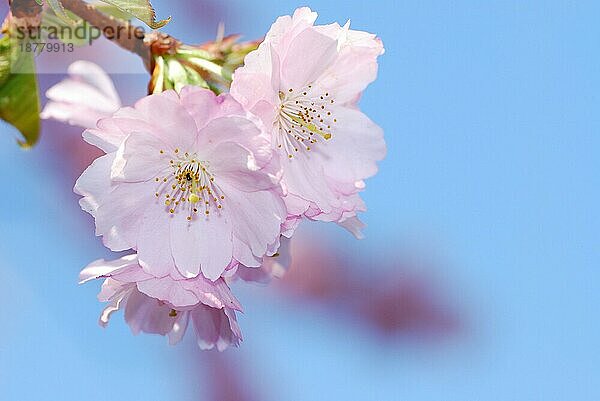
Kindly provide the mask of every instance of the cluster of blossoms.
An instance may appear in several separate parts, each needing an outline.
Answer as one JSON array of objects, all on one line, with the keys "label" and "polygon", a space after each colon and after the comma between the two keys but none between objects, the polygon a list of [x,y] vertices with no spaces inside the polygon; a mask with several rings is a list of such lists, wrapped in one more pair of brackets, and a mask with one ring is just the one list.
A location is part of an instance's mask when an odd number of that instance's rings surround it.
[{"label": "cluster of blossoms", "polygon": [[132,254],[114,261],[95,261],[81,272],[81,282],[104,278],[99,300],[108,303],[99,320],[105,326],[113,312],[123,308],[132,331],[168,335],[172,344],[181,339],[191,318],[200,348],[223,348],[240,343],[241,335],[235,313],[243,309],[227,285],[235,279],[264,282],[283,273],[288,264],[287,246],[298,224],[303,218],[338,223],[360,237],[361,224],[356,214],[366,209],[358,193],[366,187],[363,180],[377,173],[376,162],[384,158],[385,146],[382,130],[358,109],[357,102],[362,92],[377,75],[377,57],[384,52],[381,41],[373,35],[336,24],[315,27],[316,13],[301,7],[292,16],[279,17],[257,49],[246,56],[243,66],[234,71],[230,93],[216,95],[208,89],[190,86],[154,94],[140,100],[132,107],[123,107],[110,79],[96,65],[81,61],[71,65],[69,78],[47,91],[50,101],[42,115],[86,127],[83,138],[106,153],[87,168],[74,186],[82,208],[95,218],[96,233],[112,251],[133,250]]}]

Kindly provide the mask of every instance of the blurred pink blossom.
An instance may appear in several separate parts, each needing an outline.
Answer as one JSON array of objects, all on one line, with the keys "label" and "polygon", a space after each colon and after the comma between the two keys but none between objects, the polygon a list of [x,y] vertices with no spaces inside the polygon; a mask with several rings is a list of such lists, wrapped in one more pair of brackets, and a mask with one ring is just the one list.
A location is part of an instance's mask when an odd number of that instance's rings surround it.
[{"label": "blurred pink blossom", "polygon": [[386,266],[370,271],[368,280],[364,279],[362,265],[373,263],[368,255],[359,259],[346,257],[342,248],[338,248],[324,240],[315,241],[297,235],[291,247],[291,265],[288,272],[278,284],[284,294],[288,294],[304,302],[311,302],[331,309],[331,313],[338,315],[343,312],[385,335],[403,334],[407,335],[414,334],[422,338],[445,337],[459,332],[464,324],[463,319],[447,296],[444,288],[436,284],[431,275],[414,265],[405,255],[399,254],[387,259],[392,266]]},{"label": "blurred pink blossom", "polygon": [[121,107],[121,101],[112,81],[103,69],[91,62],[79,60],[70,65],[68,69],[68,78],[49,88],[45,95],[49,100],[41,114],[42,119],[53,119],[85,128],[95,128],[98,120],[110,116]]}]

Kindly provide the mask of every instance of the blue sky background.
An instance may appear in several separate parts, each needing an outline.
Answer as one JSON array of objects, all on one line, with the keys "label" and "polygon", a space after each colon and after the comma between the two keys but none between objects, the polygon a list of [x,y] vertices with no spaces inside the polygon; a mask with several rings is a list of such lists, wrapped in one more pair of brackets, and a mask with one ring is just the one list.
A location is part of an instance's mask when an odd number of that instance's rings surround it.
[{"label": "blue sky background", "polygon": [[[600,213],[599,156],[600,150],[600,31],[598,2],[451,1],[314,1],[309,5],[320,13],[319,23],[351,19],[353,28],[376,32],[383,40],[387,51],[381,58],[379,78],[362,97],[361,108],[385,129],[389,152],[364,195],[370,210],[365,214],[367,239],[358,242],[337,228],[311,223],[306,232],[324,232],[354,255],[372,255],[373,264],[363,266],[366,278],[401,249],[419,244],[443,262],[436,277],[454,292],[469,324],[469,332],[459,340],[433,345],[385,342],[311,306],[298,305],[265,288],[239,289],[247,310],[241,321],[246,340],[233,357],[249,366],[253,385],[267,388],[266,400],[600,400],[600,326],[597,317],[600,294]],[[0,400],[106,400],[111,399],[180,400],[199,396],[209,367],[202,365],[203,353],[194,353],[190,339],[174,349],[158,336],[132,336],[119,315],[105,331],[95,324],[101,307],[95,298],[98,285],[76,286],[77,272],[91,260],[108,255],[93,234],[91,223],[78,206],[71,189],[75,175],[56,154],[63,143],[48,137],[68,134],[77,141],[77,132],[53,124],[37,148],[25,153],[14,146],[15,131],[0,122],[0,310],[4,321],[0,337]],[[242,32],[248,40],[264,35],[274,19],[302,4],[284,0],[206,2],[199,9],[226,22],[227,32]],[[177,1],[155,1],[159,16],[174,15],[167,31],[191,43],[212,39],[217,26],[201,23]],[[115,77],[128,102],[144,94],[146,75]],[[133,65],[139,65],[133,56],[122,56]],[[60,78],[45,77],[45,85]],[[190,352],[199,364],[190,365]]]}]

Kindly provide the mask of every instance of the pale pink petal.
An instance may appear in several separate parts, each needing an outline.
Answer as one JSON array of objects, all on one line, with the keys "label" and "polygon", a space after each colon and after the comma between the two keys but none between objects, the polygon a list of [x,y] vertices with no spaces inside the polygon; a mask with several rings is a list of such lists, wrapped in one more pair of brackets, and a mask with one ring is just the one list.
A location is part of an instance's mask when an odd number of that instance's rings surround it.
[{"label": "pale pink petal", "polygon": [[338,107],[334,111],[338,121],[331,139],[317,148],[316,152],[322,159],[322,165],[325,173],[328,177],[345,182],[352,182],[368,178],[377,172],[377,162],[385,158],[386,150],[382,129],[374,123],[364,114],[357,110],[344,107]]},{"label": "pale pink petal", "polygon": [[[107,101],[102,105],[107,107],[116,108],[120,107],[121,103],[120,98],[111,79],[105,71],[98,65],[89,61],[79,60],[71,64],[68,68],[68,74],[75,79],[78,79],[88,84],[102,94]],[[81,97],[81,101],[87,101],[91,105],[98,105],[98,102],[93,99],[88,99]]]},{"label": "pale pink petal", "polygon": [[244,66],[237,69],[234,74],[234,78],[231,87],[231,94],[247,109],[251,111],[259,117],[267,127],[271,125],[275,114],[275,106],[278,102],[278,94],[280,83],[280,73],[279,69],[280,61],[279,56],[270,44],[265,42],[259,46],[259,50],[248,54],[244,61]]},{"label": "pale pink petal", "polygon": [[[170,223],[171,217],[163,210],[152,203],[148,203],[142,220],[138,222],[140,229],[137,237],[136,248],[138,252],[140,264],[146,272],[157,277],[163,277],[177,272],[170,239]],[[151,202],[159,202],[156,199]]]},{"label": "pale pink petal", "polygon": [[[281,235],[287,238],[291,238],[291,237],[297,228],[303,218],[300,215],[307,209],[303,209],[300,213],[296,214],[292,214],[288,215],[285,221],[282,225],[281,231]],[[286,206],[288,205],[286,201]],[[288,211],[289,213],[289,208]]]},{"label": "pale pink petal", "polygon": [[128,183],[115,186],[113,190],[104,196],[102,203],[98,208],[96,212],[96,234],[103,237],[103,243],[113,251],[120,251],[129,249],[135,246],[137,237],[140,232],[140,225],[145,211],[154,200],[153,194],[154,188],[152,184],[144,183]]},{"label": "pale pink petal", "polygon": [[135,286],[130,283],[123,283],[119,281],[109,277],[102,283],[101,290],[97,296],[99,301],[104,302],[110,302],[117,298],[122,298],[128,294],[130,290]]},{"label": "pale pink petal", "polygon": [[242,311],[242,306],[232,293],[226,282],[221,278],[213,282],[201,276],[191,279],[182,280],[181,285],[195,294],[202,304],[218,308],[227,307],[235,310]]},{"label": "pale pink petal", "polygon": [[115,260],[109,261],[102,259],[97,260],[91,263],[79,273],[79,284],[82,284],[97,278],[119,273],[122,270],[133,266],[137,266],[137,255],[133,254]]},{"label": "pale pink petal", "polygon": [[[201,132],[197,146],[198,156],[211,161],[210,166],[211,171],[217,172],[232,171],[255,171],[263,167],[270,161],[272,156],[269,139],[262,132],[253,121],[241,116],[230,116],[213,119]],[[244,148],[246,155],[240,155],[238,150],[232,155],[228,154],[229,150],[218,150],[217,148],[226,144],[234,144]]]},{"label": "pale pink petal", "polygon": [[103,118],[98,121],[94,128],[84,131],[83,135],[83,139],[87,142],[99,148],[107,153],[116,151],[119,147],[122,141],[128,136],[130,132],[147,132],[152,129],[149,125],[140,120],[141,116],[139,112],[130,107],[123,107],[114,113],[111,118]]},{"label": "pale pink petal", "polygon": [[187,97],[182,97],[182,102],[188,111],[196,121],[197,125],[201,126],[199,135],[195,145],[194,150],[198,155],[212,161],[210,169],[217,169],[217,164],[222,165],[221,157],[227,158],[226,154],[216,157],[210,157],[218,145],[230,142],[240,145],[246,149],[252,159],[242,166],[255,170],[266,165],[272,159],[269,136],[261,130],[255,117],[245,112],[240,104],[227,94],[216,96],[211,92],[199,88],[189,89],[185,87],[181,94],[187,93]]},{"label": "pale pink petal", "polygon": [[153,298],[169,303],[171,307],[176,308],[194,306],[200,302],[193,292],[185,289],[178,280],[174,280],[168,276],[163,278],[154,278],[142,281],[136,284],[139,291]]},{"label": "pale pink petal", "polygon": [[176,216],[172,219],[170,232],[171,240],[171,246],[177,268],[182,275],[189,278],[197,276],[201,271],[207,279],[216,280],[230,263],[233,255],[232,238],[232,224],[227,213],[214,213],[207,216],[198,216],[190,222],[180,216]]},{"label": "pale pink petal", "polygon": [[210,167],[219,186],[225,182],[240,191],[255,191],[275,189],[278,188],[277,177],[269,175],[269,170],[265,170],[257,171],[256,160],[253,154],[239,144],[232,142],[225,142],[216,146],[212,152],[206,156],[208,160],[217,160],[217,163],[212,163]]},{"label": "pale pink petal", "polygon": [[169,161],[171,157],[170,151],[165,152],[165,143],[153,135],[141,132],[136,132],[129,135],[121,144],[116,153],[115,159],[111,168],[111,180],[116,181],[131,182],[146,181],[155,179],[160,173],[170,168]]},{"label": "pale pink petal", "polygon": [[75,183],[74,190],[75,193],[83,196],[79,202],[82,209],[95,217],[96,211],[104,198],[112,189],[112,184],[110,180],[110,171],[114,158],[114,154],[107,154],[96,159],[82,174]]},{"label": "pale pink petal", "polygon": [[301,216],[310,208],[311,202],[297,196],[291,193],[289,193],[284,197],[284,201],[286,205],[289,215]]},{"label": "pale pink petal", "polygon": [[115,312],[121,309],[134,289],[134,286],[130,284],[123,284],[109,278],[104,283],[101,291],[98,295],[98,299],[102,302],[110,302],[103,310],[99,319],[99,323],[102,327],[106,327],[108,325],[111,315]]},{"label": "pale pink petal", "polygon": [[216,348],[220,351],[222,351],[231,345],[238,346],[241,339],[241,335],[235,317],[235,313],[226,308],[222,309],[211,308],[206,306],[201,306],[190,312],[194,325],[198,346],[204,350]]},{"label": "pale pink petal", "polygon": [[172,330],[168,333],[169,339],[169,344],[174,345],[180,342],[186,332],[189,321],[189,312],[185,311],[183,312],[178,312],[178,317],[173,326]]},{"label": "pale pink petal", "polygon": [[366,89],[367,85],[376,79],[378,68],[377,58],[383,53],[383,45],[380,39],[375,35],[365,32],[350,30],[336,24],[339,35],[343,38],[338,56],[319,79],[319,85],[324,89],[335,93],[335,97],[339,104],[350,102],[355,102],[356,98]]},{"label": "pale pink petal", "polygon": [[158,94],[151,95],[141,99],[135,104],[135,108],[143,117],[143,119],[154,129],[151,131],[144,130],[143,132],[150,132],[174,148],[187,149],[191,149],[196,141],[198,129],[194,120],[181,103],[178,97],[173,97],[175,91],[169,91]]},{"label": "pale pink petal", "polygon": [[227,94],[215,95],[212,91],[208,91],[198,87],[192,86],[186,86],[180,91],[181,102],[187,111],[194,119],[198,129],[202,129],[212,120],[221,117],[232,115],[244,115],[245,112],[240,104]]},{"label": "pale pink petal", "polygon": [[281,73],[282,79],[282,85],[296,90],[300,90],[309,84],[314,83],[323,73],[329,64],[332,63],[337,56],[337,41],[310,28],[301,32],[295,37],[286,53],[285,57],[282,61]]},{"label": "pale pink petal", "polygon": [[291,264],[291,260],[290,245],[291,241],[287,238],[283,238],[277,254],[265,257],[263,262],[260,268],[253,268],[244,266],[240,266],[235,275],[245,281],[261,283],[268,283],[274,278],[282,278]]},{"label": "pale pink petal", "polygon": [[127,298],[123,297],[117,297],[110,302],[110,304],[105,307],[102,312],[98,322],[102,327],[106,327],[110,320],[111,315],[115,312],[119,311],[122,306],[123,301]]},{"label": "pale pink petal", "polygon": [[325,172],[322,166],[323,159],[315,153],[302,153],[300,152],[291,159],[282,161],[283,173],[286,186],[290,194],[314,203],[325,212],[329,212],[337,203],[336,195],[329,187],[327,183]]},{"label": "pale pink petal", "polygon": [[97,121],[108,116],[110,114],[100,111],[90,109],[85,105],[52,101],[47,103],[43,110],[40,114],[40,118],[45,119],[51,119],[77,126],[85,128],[95,128]]},{"label": "pale pink petal", "polygon": [[[227,185],[222,185],[222,189],[225,195],[225,205],[232,220],[237,223],[233,226],[235,241],[240,241],[249,248],[254,256],[259,258],[266,254],[268,244],[272,243],[279,237],[281,230],[281,225],[287,217],[287,212],[284,203],[278,195],[267,191],[245,192],[238,191]],[[235,259],[248,265],[246,260],[236,253]]]},{"label": "pale pink petal", "polygon": [[77,61],[69,66],[68,71],[69,77],[51,88],[45,93],[49,101],[41,114],[41,118],[48,119],[54,119],[87,128],[92,128],[96,126],[96,122],[101,118],[109,116],[117,110],[121,105],[119,97],[110,78],[100,67],[93,63],[85,61]]},{"label": "pale pink petal", "polygon": [[366,225],[355,216],[346,219],[342,221],[338,222],[339,225],[345,228],[349,231],[358,239],[363,239],[364,237],[362,230]]},{"label": "pale pink petal", "polygon": [[277,18],[277,19],[268,32],[265,37],[265,42],[271,43],[279,48],[285,49],[289,46],[289,42],[300,32],[313,25],[316,20],[318,15],[309,8],[307,7],[302,7],[295,10],[293,16],[282,16]]},{"label": "pale pink petal", "polygon": [[171,307],[153,298],[147,296],[134,289],[129,296],[125,308],[125,319],[134,335],[144,332],[154,334],[166,335],[171,332],[177,316],[172,316]]}]

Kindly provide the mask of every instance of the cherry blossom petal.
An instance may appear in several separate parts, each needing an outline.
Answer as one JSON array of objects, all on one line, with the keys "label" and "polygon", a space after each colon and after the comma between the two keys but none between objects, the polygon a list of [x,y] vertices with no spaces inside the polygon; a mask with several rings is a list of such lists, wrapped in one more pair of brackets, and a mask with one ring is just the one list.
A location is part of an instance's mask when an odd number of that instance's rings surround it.
[{"label": "cherry blossom petal", "polygon": [[182,307],[194,306],[200,302],[193,292],[184,289],[179,280],[174,280],[169,276],[162,278],[154,278],[142,281],[136,284],[139,291],[153,298],[159,299],[169,303],[173,308]]},{"label": "cherry blossom petal", "polygon": [[[252,52],[245,58],[243,67],[238,68],[234,74],[234,83],[231,88],[231,93],[246,109],[250,110],[262,118],[264,124],[270,125],[274,114],[273,107],[277,104],[278,92],[280,84],[280,61],[279,56],[270,44],[266,42],[260,45],[260,51]],[[262,115],[257,113],[257,104],[260,102],[266,103],[267,115]],[[237,89],[244,89],[241,91]]]},{"label": "cherry blossom petal", "polygon": [[227,307],[235,310],[242,311],[242,307],[239,301],[235,298],[225,280],[221,278],[213,282],[201,276],[192,279],[188,279],[180,281],[183,287],[193,292],[197,296],[201,303],[218,308]]},{"label": "cherry blossom petal", "polygon": [[137,255],[133,254],[132,255],[128,255],[122,258],[111,261],[107,261],[103,259],[96,260],[90,264],[80,272],[79,279],[79,285],[100,277],[108,277],[109,275],[116,274],[124,269],[137,265]]},{"label": "cherry blossom petal", "polygon": [[285,86],[299,90],[308,85],[316,81],[323,73],[329,64],[333,62],[337,55],[337,41],[313,29],[306,29],[297,35],[291,43],[282,62],[281,71],[282,79]]},{"label": "cherry blossom petal", "polygon": [[170,224],[170,216],[163,211],[154,209],[151,205],[147,205],[142,221],[137,223],[141,225],[137,238],[136,247],[138,252],[140,264],[146,272],[157,277],[162,277],[176,272],[174,257],[169,236]]},{"label": "cherry blossom petal", "polygon": [[336,197],[332,190],[328,187],[324,170],[322,166],[323,159],[314,154],[309,154],[299,153],[292,159],[283,161],[282,164],[286,185],[290,193],[309,202],[313,202],[325,212],[329,212],[333,206],[337,203]]},{"label": "cherry blossom petal", "polygon": [[235,276],[240,278],[245,281],[267,284],[274,278],[282,278],[291,264],[290,239],[285,238],[281,241],[281,245],[275,255],[265,257],[263,262],[260,268],[256,268],[241,266],[238,269]]},{"label": "cherry blossom petal", "polygon": [[53,119],[86,128],[94,128],[99,119],[109,116],[121,106],[120,99],[110,78],[100,67],[93,63],[86,61],[76,61],[68,67],[69,78],[66,79],[50,88],[46,93],[46,97],[50,100],[45,107],[40,116],[44,119]]},{"label": "cherry blossom petal", "polygon": [[199,348],[206,350],[216,348],[220,351],[222,351],[231,345],[238,346],[241,339],[241,334],[238,327],[234,312],[230,311],[226,308],[222,309],[218,309],[207,307],[199,307],[190,312],[191,317],[193,321]]},{"label": "cherry blossom petal", "polygon": [[189,317],[189,312],[185,311],[184,312],[180,312],[180,316],[173,325],[172,330],[168,333],[169,341],[169,345],[175,345],[181,341],[187,329],[190,318]]},{"label": "cherry blossom petal", "polygon": [[82,209],[95,217],[96,211],[104,198],[112,189],[112,184],[110,180],[110,170],[114,160],[115,154],[107,154],[96,159],[82,174],[75,183],[74,192],[83,196],[79,202]]},{"label": "cherry blossom petal", "polygon": [[127,303],[125,307],[125,319],[134,335],[144,332],[154,334],[167,335],[173,328],[175,321],[175,317],[170,313],[171,307],[166,304],[162,304],[157,300],[147,296],[137,291],[132,291],[131,295],[127,298]]},{"label": "cherry blossom petal", "polygon": [[177,94],[173,91],[168,91],[160,94],[151,95],[141,99],[135,105],[135,109],[142,114],[144,120],[152,127],[152,131],[141,131],[144,132],[150,132],[174,148],[191,149],[196,141],[198,129],[194,120],[176,96],[170,97]]},{"label": "cherry blossom petal", "polygon": [[[377,57],[384,52],[383,45],[380,39],[373,34],[360,31],[348,30],[348,24],[343,28],[336,24],[332,24],[334,30],[343,38],[338,56],[319,79],[319,85],[329,91],[335,92],[336,100],[341,104],[355,101],[356,97],[366,89],[367,85],[376,79],[378,68]],[[322,27],[315,27],[323,33]]]},{"label": "cherry blossom petal", "polygon": [[214,281],[220,276],[232,259],[233,249],[232,242],[232,223],[226,213],[214,213],[208,216],[199,216],[191,222],[180,218],[173,218],[171,222],[171,246],[177,268],[184,277],[196,277],[201,271],[204,276]]},{"label": "cherry blossom petal", "polygon": [[[233,228],[235,239],[240,241],[248,247],[254,256],[259,258],[267,253],[267,246],[277,238],[281,231],[281,224],[285,221],[287,214],[284,203],[279,196],[265,191],[245,192],[238,191],[226,185],[222,185],[222,189],[225,194],[226,206],[230,215],[232,220],[237,222]],[[233,256],[242,263],[248,262],[240,255],[237,254]]]},{"label": "cherry blossom petal", "polygon": [[103,237],[104,244],[114,251],[120,251],[129,249],[135,246],[137,237],[140,231],[140,224],[144,215],[144,211],[149,204],[153,201],[152,197],[153,187],[146,183],[129,183],[126,185],[118,185],[113,188],[112,191],[104,196],[102,202],[96,210],[96,234]]},{"label": "cherry blossom petal", "polygon": [[150,134],[141,132],[130,134],[121,144],[116,153],[114,162],[111,168],[111,180],[118,182],[132,182],[147,181],[153,179],[162,171],[169,167],[170,153],[164,151],[164,142]]},{"label": "cherry blossom petal", "polygon": [[[222,182],[227,183],[232,186],[241,191],[254,191],[274,189],[278,187],[274,177],[269,175],[267,171],[257,171],[256,160],[253,154],[239,144],[232,142],[227,142],[218,145],[206,158],[218,161],[210,165],[212,171],[213,171],[218,181],[218,186]],[[221,157],[214,157],[217,155]]]},{"label": "cherry blossom petal", "polygon": [[364,114],[357,110],[339,106],[335,111],[338,123],[332,137],[325,145],[317,148],[315,153],[322,157],[322,164],[324,171],[327,176],[343,182],[352,182],[364,179],[374,175],[378,171],[376,162],[385,158],[386,150],[382,129],[374,123]]},{"label": "cherry blossom petal", "polygon": [[187,111],[195,121],[196,125],[199,130],[205,127],[208,123],[217,118],[232,115],[244,115],[245,111],[240,104],[227,94],[216,95],[211,91],[204,90],[200,88],[192,86],[186,86],[180,91],[181,102]]}]

